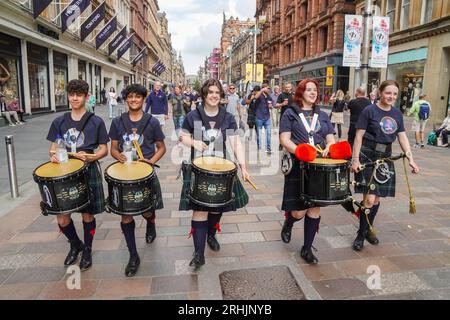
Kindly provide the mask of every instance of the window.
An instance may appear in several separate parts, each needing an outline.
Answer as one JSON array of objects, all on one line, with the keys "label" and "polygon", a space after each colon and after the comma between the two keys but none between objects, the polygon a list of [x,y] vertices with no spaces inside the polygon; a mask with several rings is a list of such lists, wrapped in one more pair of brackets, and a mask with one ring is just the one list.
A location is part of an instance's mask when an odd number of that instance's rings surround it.
[{"label": "window", "polygon": [[395,6],[396,0],[388,0],[387,3],[386,15],[390,18],[390,30],[391,32],[394,31],[395,13]]},{"label": "window", "polygon": [[292,48],[291,44],[290,44],[286,46],[286,57],[287,63],[290,63],[292,59]]},{"label": "window", "polygon": [[323,52],[327,51],[328,47],[327,48],[328,40],[328,27],[325,27],[321,29],[321,39],[322,43],[321,50],[322,48],[321,52]]},{"label": "window", "polygon": [[301,59],[306,57],[306,37],[302,37],[299,42],[300,56]]},{"label": "window", "polygon": [[403,30],[408,28],[409,24],[409,14],[410,4],[410,0],[403,0],[402,3],[401,11],[400,24],[400,30]]},{"label": "window", "polygon": [[422,5],[421,24],[424,24],[430,22],[432,19],[433,1],[434,0],[423,0]]}]

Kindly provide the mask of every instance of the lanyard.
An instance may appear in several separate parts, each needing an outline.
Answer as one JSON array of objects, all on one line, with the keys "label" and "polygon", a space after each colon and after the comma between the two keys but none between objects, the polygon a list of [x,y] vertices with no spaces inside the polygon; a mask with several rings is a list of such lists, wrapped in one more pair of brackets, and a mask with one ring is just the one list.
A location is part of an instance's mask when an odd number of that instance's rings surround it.
[{"label": "lanyard", "polygon": [[299,115],[305,128],[308,133],[309,143],[310,145],[315,146],[314,139],[314,132],[315,134],[314,128],[316,127],[318,119],[318,114],[316,113],[314,114],[311,126],[308,123],[303,113],[300,113]]}]

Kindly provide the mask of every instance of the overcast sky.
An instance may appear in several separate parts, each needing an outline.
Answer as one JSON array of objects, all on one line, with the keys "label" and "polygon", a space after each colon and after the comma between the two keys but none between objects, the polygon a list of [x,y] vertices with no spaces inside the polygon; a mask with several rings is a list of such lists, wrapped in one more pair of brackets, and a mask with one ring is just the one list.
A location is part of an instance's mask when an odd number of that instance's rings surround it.
[{"label": "overcast sky", "polygon": [[227,19],[231,16],[244,20],[248,18],[253,18],[255,12],[256,0],[208,0],[158,0],[160,10],[167,13],[169,24],[169,31],[172,35],[172,43],[176,51],[181,51],[183,59],[186,74],[197,74],[198,68],[214,47],[220,47],[220,40],[221,28],[223,20],[223,10],[225,12]]}]

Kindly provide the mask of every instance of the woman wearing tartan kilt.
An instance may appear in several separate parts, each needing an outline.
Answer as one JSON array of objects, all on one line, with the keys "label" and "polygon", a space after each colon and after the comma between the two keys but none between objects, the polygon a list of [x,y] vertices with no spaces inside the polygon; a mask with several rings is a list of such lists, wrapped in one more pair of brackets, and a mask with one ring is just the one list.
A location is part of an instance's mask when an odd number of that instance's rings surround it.
[{"label": "woman wearing tartan kilt", "polygon": [[[395,197],[395,167],[392,161],[383,162],[375,171],[370,168],[361,171],[361,164],[372,163],[379,159],[391,157],[392,151],[392,143],[398,138],[400,145],[408,160],[413,173],[419,173],[419,168],[413,159],[409,142],[405,131],[402,112],[393,107],[398,97],[399,85],[395,80],[386,80],[379,87],[380,101],[365,108],[362,112],[356,124],[356,135],[354,145],[352,169],[355,173],[355,180],[363,185],[355,188],[355,193],[364,193],[363,206],[371,211],[367,216],[359,211],[360,226],[352,248],[357,251],[363,250],[365,240],[372,244],[377,245],[379,241],[373,232],[369,232],[369,224],[373,224],[380,205],[380,197]],[[376,185],[374,190],[369,189],[368,185]]]},{"label": "woman wearing tartan kilt", "polygon": [[[225,97],[221,83],[213,78],[205,82],[200,93],[204,104],[198,106],[196,110],[190,112],[186,117],[183,124],[180,139],[183,144],[191,148],[191,162],[198,156],[214,156],[222,158],[227,156],[225,140],[229,141],[240,167],[244,181],[250,177],[246,167],[244,150],[239,137],[237,125],[233,115],[219,107],[220,100]],[[248,196],[239,179],[235,180],[233,192],[235,196],[233,203],[226,207],[216,208],[194,204],[188,197],[191,175],[191,164],[183,164],[183,185],[181,194],[179,210],[193,210],[191,229],[195,248],[194,257],[189,264],[197,269],[205,263],[204,253],[206,241],[213,251],[220,251],[220,246],[215,237],[216,232],[219,228],[219,223],[223,212],[235,211],[248,203]]]},{"label": "woman wearing tartan kilt", "polygon": [[[58,137],[64,137],[68,151],[72,151],[75,158],[88,162],[88,186],[90,194],[90,205],[81,211],[84,230],[84,243],[79,239],[73,222],[70,215],[58,215],[57,219],[60,230],[68,239],[70,243],[70,250],[64,262],[65,267],[75,263],[80,252],[82,253],[80,264],[81,271],[89,269],[92,264],[92,245],[96,227],[96,221],[94,216],[105,211],[105,202],[102,184],[102,176],[98,160],[104,158],[108,153],[107,144],[109,140],[105,125],[101,118],[91,113],[87,112],[85,106],[89,89],[89,85],[84,80],[71,80],[67,86],[68,98],[70,104],[72,108],[71,112],[58,117],[53,121],[46,139],[52,142],[50,149],[51,162],[58,162],[57,156],[51,153],[57,148],[55,142]],[[93,154],[98,147],[94,157],[86,157],[85,153]]]},{"label": "woman wearing tartan kilt", "polygon": [[296,90],[294,98],[295,103],[287,108],[280,121],[280,137],[281,145],[291,154],[292,162],[292,170],[285,177],[282,208],[286,213],[286,218],[281,231],[282,242],[289,243],[291,239],[291,234],[294,223],[305,217],[304,226],[304,244],[300,251],[300,256],[309,264],[317,264],[318,260],[311,250],[316,233],[318,232],[321,218],[319,206],[312,206],[311,204],[300,199],[300,165],[299,161],[294,154],[298,144],[306,143],[314,145],[318,144],[326,148],[321,156],[326,157],[328,154],[329,146],[335,143],[334,134],[334,130],[326,113],[319,110],[315,104],[318,102],[319,92],[318,93],[319,85],[316,80],[308,79],[304,79],[299,84]]}]

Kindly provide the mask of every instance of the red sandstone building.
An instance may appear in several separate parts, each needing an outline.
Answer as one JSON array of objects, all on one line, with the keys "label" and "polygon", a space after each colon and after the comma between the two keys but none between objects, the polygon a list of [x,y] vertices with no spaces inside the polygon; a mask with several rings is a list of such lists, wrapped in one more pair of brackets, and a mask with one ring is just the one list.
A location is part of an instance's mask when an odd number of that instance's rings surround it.
[{"label": "red sandstone building", "polygon": [[[330,93],[339,89],[348,90],[349,84],[349,67],[342,67],[343,39],[345,14],[355,14],[355,1],[343,0],[257,0],[256,16],[261,33],[258,37],[258,63],[264,63],[265,79],[276,83],[287,82],[297,82],[307,77],[319,80],[322,94]],[[261,16],[266,16],[266,23],[262,23]]]}]

